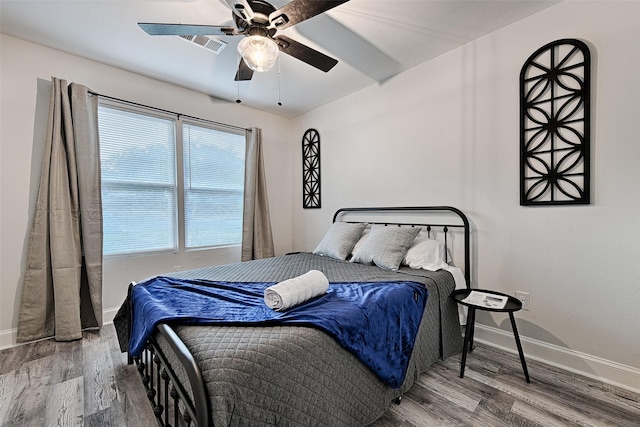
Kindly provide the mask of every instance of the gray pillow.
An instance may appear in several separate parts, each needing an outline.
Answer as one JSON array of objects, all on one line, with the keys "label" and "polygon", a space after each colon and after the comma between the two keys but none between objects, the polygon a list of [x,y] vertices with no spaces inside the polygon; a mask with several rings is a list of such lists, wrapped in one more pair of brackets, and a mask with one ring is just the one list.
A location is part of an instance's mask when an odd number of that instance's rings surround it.
[{"label": "gray pillow", "polygon": [[382,268],[392,270],[397,270],[411,245],[421,229],[420,227],[410,227],[388,226],[377,224],[372,227],[367,238],[357,250],[350,261],[366,264],[374,264]]},{"label": "gray pillow", "polygon": [[345,260],[360,237],[367,224],[363,223],[334,222],[322,240],[313,252],[315,254],[329,257],[341,260]]}]

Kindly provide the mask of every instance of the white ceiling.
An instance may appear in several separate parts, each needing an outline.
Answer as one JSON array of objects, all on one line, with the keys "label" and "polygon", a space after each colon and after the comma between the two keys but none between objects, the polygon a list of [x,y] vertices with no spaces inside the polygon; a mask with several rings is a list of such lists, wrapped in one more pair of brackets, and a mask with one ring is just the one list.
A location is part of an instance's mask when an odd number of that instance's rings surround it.
[{"label": "white ceiling", "polygon": [[[382,84],[393,75],[535,13],[556,3],[552,1],[488,0],[352,0],[316,17],[279,32],[339,60],[339,64],[326,74],[287,55],[280,55],[280,65],[265,73],[255,73],[250,82],[234,82],[238,59],[236,48],[241,37],[219,37],[229,43],[218,55],[174,36],[149,36],[137,26],[138,22],[232,25],[231,12],[223,0],[178,1],[160,0],[84,0],[62,1],[0,0],[0,32],[208,94],[234,103],[239,93],[242,104],[287,117],[299,115],[372,84]],[[272,4],[277,8],[286,4],[288,0],[272,0]]]}]

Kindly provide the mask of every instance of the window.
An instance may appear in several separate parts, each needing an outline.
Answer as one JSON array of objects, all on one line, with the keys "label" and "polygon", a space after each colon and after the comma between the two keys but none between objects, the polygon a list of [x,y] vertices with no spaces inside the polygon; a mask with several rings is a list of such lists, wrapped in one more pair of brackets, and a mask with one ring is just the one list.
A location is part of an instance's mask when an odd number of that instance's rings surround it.
[{"label": "window", "polygon": [[186,123],[182,126],[183,141],[185,225],[185,248],[191,248],[235,244],[240,242],[242,227],[245,150],[245,136]]},{"label": "window", "polygon": [[243,131],[230,131],[195,120],[184,121],[176,115],[160,113],[150,110],[101,101],[98,114],[101,153],[104,249],[105,256],[176,252],[186,250],[241,244],[244,186],[245,135]]}]

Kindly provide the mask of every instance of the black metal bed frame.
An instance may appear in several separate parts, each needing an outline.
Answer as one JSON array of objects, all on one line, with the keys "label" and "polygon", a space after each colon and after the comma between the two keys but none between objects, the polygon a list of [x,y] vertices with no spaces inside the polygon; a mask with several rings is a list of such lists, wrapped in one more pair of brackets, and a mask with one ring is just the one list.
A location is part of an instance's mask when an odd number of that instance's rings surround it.
[{"label": "black metal bed frame", "polygon": [[[158,334],[165,339],[180,362],[188,377],[194,401],[188,394],[154,336],[150,337],[140,355],[135,357],[128,355],[128,363],[136,365],[152,409],[159,425],[164,427],[195,426],[201,427],[213,425],[210,421],[209,398],[200,369],[192,355],[186,346],[171,327],[166,324],[160,324],[156,327]],[[130,333],[133,316],[131,304],[129,310]],[[131,290],[136,282],[132,282],[129,288],[129,301],[131,301]]]},{"label": "black metal bed frame", "polygon": [[209,419],[210,415],[208,395],[204,383],[201,372],[193,357],[182,341],[171,327],[165,324],[157,325],[158,333],[164,337],[174,353],[180,361],[187,374],[191,386],[195,404],[182,385],[171,365],[154,337],[150,338],[145,349],[140,356],[133,359],[136,364],[146,390],[148,398],[159,425],[167,427],[189,426],[211,426]]},{"label": "black metal bed frame", "polygon": [[[395,212],[448,212],[454,214],[460,219],[459,223],[444,222],[440,223],[415,223],[411,222],[407,223],[402,222],[372,221],[367,221],[368,224],[396,225],[401,226],[420,226],[426,229],[429,237],[433,228],[441,228],[444,234],[444,240],[445,248],[448,248],[448,236],[450,229],[463,229],[464,239],[464,271],[466,287],[470,289],[471,277],[470,252],[470,225],[467,217],[461,210],[450,206],[427,206],[425,207],[415,206],[409,207],[374,207],[342,208],[337,210],[332,218],[334,223],[341,215],[358,212],[386,212],[390,213]],[[448,255],[448,250],[444,252]],[[361,221],[352,221],[355,222],[363,222]]]},{"label": "black metal bed frame", "polygon": [[[137,357],[128,356],[129,364],[136,364],[150,403],[159,425],[165,427],[191,426],[204,427],[214,426],[210,417],[209,398],[201,371],[190,351],[171,327],[166,324],[161,324],[157,326],[158,334],[164,338],[180,362],[188,377],[195,402],[191,398],[183,386],[154,336],[149,339],[141,355]],[[443,229],[446,248],[449,228],[462,228],[464,235],[465,280],[467,288],[470,288],[471,269],[470,262],[470,233],[469,222],[465,214],[457,208],[446,206],[428,207],[380,207],[342,208],[336,211],[333,218],[333,223],[342,215],[357,212],[432,212],[436,211],[453,213],[459,218],[461,223],[443,223],[379,222],[365,221],[370,224],[377,224],[407,226],[420,226],[426,228],[429,234],[433,228]],[[130,305],[129,320],[131,324],[133,317]],[[131,297],[131,290],[135,283],[133,281],[128,291]],[[364,222],[362,221],[344,221],[348,222]]]}]

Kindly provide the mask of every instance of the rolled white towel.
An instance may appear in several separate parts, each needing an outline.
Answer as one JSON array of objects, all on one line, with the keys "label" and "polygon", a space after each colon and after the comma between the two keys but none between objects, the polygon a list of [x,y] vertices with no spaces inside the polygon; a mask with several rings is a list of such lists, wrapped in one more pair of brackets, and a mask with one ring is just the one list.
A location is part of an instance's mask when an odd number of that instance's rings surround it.
[{"label": "rolled white towel", "polygon": [[302,275],[280,282],[265,289],[264,294],[264,299],[267,306],[277,311],[282,311],[307,301],[315,297],[323,294],[327,291],[329,284],[327,277],[321,272],[317,270],[312,270]]}]

